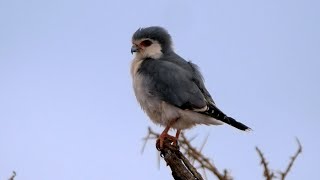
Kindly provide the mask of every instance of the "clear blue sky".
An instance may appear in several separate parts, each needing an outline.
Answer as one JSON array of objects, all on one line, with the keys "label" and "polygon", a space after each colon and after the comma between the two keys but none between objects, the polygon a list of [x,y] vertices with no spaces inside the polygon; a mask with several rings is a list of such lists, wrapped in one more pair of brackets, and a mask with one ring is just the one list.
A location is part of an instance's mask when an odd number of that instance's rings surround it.
[{"label": "clear blue sky", "polygon": [[320,95],[320,1],[304,0],[264,0],[260,1],[252,0],[234,1],[226,0],[202,1],[180,0],[150,1],[65,0],[45,1],[0,0],[0,179],[7,179],[13,170],[17,171],[17,180],[86,180],[109,179],[116,180],[135,179],[156,180],[171,179],[170,171],[162,161],[159,171],[157,165],[157,154],[153,142],[149,142],[144,154],[140,154],[142,138],[147,132],[147,126],[151,125],[159,131],[162,129],[153,125],[140,109],[132,92],[129,69],[132,56],[130,52],[132,34],[137,28],[153,25],[165,26],[172,35],[177,53],[199,65],[205,77],[207,86],[220,108],[228,114],[252,127],[254,132],[247,134],[226,125],[217,127],[199,126],[186,132],[188,136],[199,135],[195,144],[199,144],[206,135],[210,134],[204,153],[213,159],[218,168],[228,168],[236,179],[262,179],[262,169],[259,164],[259,160],[254,148],[258,146],[263,150],[273,169],[284,169],[290,157],[296,150],[295,136],[299,138],[304,148],[304,152],[296,161],[288,180],[319,179],[320,145],[319,119]]}]

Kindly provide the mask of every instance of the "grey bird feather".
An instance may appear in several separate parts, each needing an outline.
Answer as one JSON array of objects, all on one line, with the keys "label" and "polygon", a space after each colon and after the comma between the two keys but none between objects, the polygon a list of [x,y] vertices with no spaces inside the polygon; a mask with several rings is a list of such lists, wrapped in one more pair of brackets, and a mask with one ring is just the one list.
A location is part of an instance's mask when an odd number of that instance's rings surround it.
[{"label": "grey bird feather", "polygon": [[184,129],[189,128],[197,124],[218,125],[226,123],[241,130],[250,130],[250,128],[232,118],[227,116],[220,110],[216,106],[210,94],[204,84],[203,78],[197,66],[191,62],[185,60],[174,52],[172,46],[172,42],[170,34],[162,27],[153,26],[151,27],[138,29],[133,35],[132,40],[133,45],[131,51],[136,53],[131,66],[131,72],[133,80],[133,86],[136,97],[142,108],[148,115],[153,122],[164,126],[168,126],[172,120],[176,120],[172,127],[178,129]]}]

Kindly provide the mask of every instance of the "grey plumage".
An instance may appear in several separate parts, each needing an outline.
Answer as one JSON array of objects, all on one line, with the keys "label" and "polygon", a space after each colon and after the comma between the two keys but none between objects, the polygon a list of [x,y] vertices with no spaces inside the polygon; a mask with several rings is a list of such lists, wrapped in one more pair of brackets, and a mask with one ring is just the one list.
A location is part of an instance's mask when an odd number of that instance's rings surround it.
[{"label": "grey plumage", "polygon": [[145,38],[156,40],[161,44],[162,48],[162,50],[166,52],[171,51],[172,40],[170,35],[165,29],[161,27],[154,26],[152,27],[144,28],[140,28],[134,33],[132,38],[133,40],[137,40]]},{"label": "grey plumage", "polygon": [[153,93],[153,95],[158,97],[162,100],[173,105],[183,109],[200,109],[206,107],[206,101],[205,94],[202,93],[199,87],[200,83],[197,86],[196,81],[201,82],[192,72],[192,68],[188,63],[181,59],[176,54],[171,56],[175,59],[166,58],[169,56],[164,56],[161,58],[156,60],[154,59],[147,59],[143,61],[138,71],[140,74],[146,78],[151,79],[148,82],[149,91]]},{"label": "grey plumage", "polygon": [[[180,129],[189,128],[197,124],[211,124],[218,125],[223,123],[227,123],[241,130],[248,130],[249,128],[243,124],[238,122],[232,118],[227,116],[220,110],[216,106],[210,94],[206,88],[201,74],[196,65],[185,60],[174,52],[172,48],[172,42],[171,37],[167,31],[160,27],[139,28],[134,34],[132,38],[133,46],[132,50],[136,55],[131,67],[131,71],[133,79],[133,85],[136,97],[141,106],[152,120],[156,123],[166,126],[170,124],[173,128]],[[175,123],[171,125],[172,120],[175,120]]]}]

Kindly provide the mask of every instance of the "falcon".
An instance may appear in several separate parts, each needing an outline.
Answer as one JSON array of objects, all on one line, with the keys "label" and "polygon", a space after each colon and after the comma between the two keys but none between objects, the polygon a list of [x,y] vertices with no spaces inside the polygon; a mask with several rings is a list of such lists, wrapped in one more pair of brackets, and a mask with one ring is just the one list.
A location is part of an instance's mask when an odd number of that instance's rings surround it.
[{"label": "falcon", "polygon": [[[152,121],[165,127],[158,139],[160,149],[163,148],[164,139],[169,138],[176,146],[181,130],[187,129],[199,124],[210,125],[220,125],[226,123],[240,130],[247,131],[251,128],[224,114],[216,105],[204,84],[203,78],[197,66],[193,63],[184,59],[174,52],[172,45],[172,39],[169,33],[164,28],[157,26],[150,26],[152,27],[140,28],[133,34],[131,52],[134,56],[131,65],[131,72],[134,92],[137,100],[143,109]],[[171,128],[176,129],[176,135],[172,136],[167,133]]]}]

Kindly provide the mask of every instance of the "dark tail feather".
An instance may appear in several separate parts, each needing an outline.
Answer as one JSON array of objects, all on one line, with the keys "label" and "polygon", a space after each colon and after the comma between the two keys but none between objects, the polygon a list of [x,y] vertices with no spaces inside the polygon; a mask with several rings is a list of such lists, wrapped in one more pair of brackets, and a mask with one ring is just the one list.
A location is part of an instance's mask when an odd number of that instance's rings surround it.
[{"label": "dark tail feather", "polygon": [[237,121],[231,117],[229,117],[225,116],[227,117],[223,119],[225,120],[221,120],[224,122],[238,129],[245,131],[249,131],[252,129],[250,128],[249,127],[245,125],[240,122]]},{"label": "dark tail feather", "polygon": [[235,120],[234,118],[226,116],[223,112],[213,105],[211,106],[209,106],[208,110],[202,113],[208,115],[218,120],[223,121],[223,122],[228,124],[238,129],[245,131],[249,131],[252,129],[247,126],[243,124],[242,123]]}]

